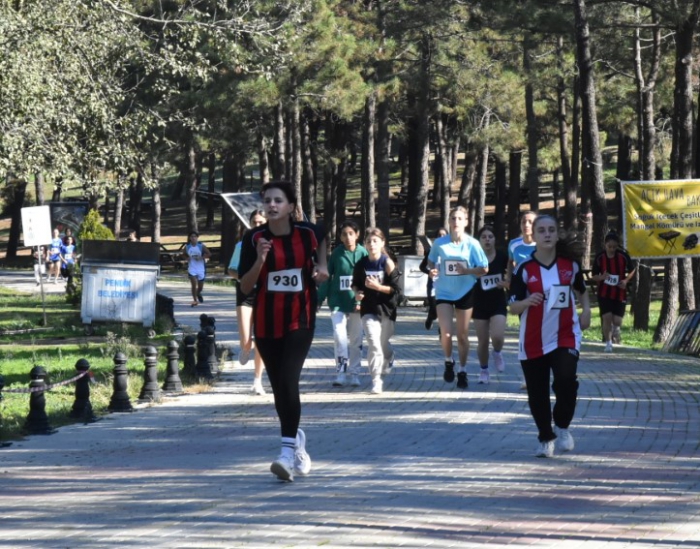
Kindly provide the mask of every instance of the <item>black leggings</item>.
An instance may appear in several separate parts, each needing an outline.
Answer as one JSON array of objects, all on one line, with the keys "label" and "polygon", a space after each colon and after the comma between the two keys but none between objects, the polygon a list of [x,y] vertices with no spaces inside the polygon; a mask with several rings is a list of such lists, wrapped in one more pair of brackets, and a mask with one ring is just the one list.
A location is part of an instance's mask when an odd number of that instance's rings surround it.
[{"label": "black leggings", "polygon": [[[538,438],[541,443],[557,438],[552,429],[552,418],[557,427],[565,429],[569,427],[574,415],[576,405],[578,384],[577,377],[578,352],[574,349],[558,348],[544,356],[534,359],[521,361],[522,366],[527,386],[528,400],[529,407],[539,432]],[[549,383],[551,370],[554,379],[552,386],[556,398],[553,411],[551,408]]]},{"label": "black leggings", "polygon": [[276,410],[280,421],[282,437],[295,438],[300,421],[301,409],[299,386],[300,374],[312,342],[314,331],[309,329],[300,329],[289,332],[283,338],[256,338],[256,346],[263,360],[268,377],[273,391]]}]

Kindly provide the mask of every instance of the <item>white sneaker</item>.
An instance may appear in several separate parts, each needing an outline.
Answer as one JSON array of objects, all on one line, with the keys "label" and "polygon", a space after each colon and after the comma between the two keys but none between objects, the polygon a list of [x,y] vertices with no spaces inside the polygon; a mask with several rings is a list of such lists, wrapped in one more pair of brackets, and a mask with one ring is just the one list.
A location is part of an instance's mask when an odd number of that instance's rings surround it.
[{"label": "white sneaker", "polygon": [[383,390],[383,382],[381,378],[378,377],[373,379],[371,391],[372,394],[382,394]]},{"label": "white sneaker", "polygon": [[480,371],[478,383],[488,385],[490,381],[490,374],[488,369],[481,369]]},{"label": "white sneaker", "polygon": [[294,473],[303,476],[307,475],[311,470],[311,458],[305,449],[306,437],[304,431],[298,428],[297,432],[295,453],[294,456]]},{"label": "white sneaker", "polygon": [[359,387],[361,384],[359,376],[355,374],[354,373],[351,377],[350,385],[353,387]]},{"label": "white sneaker", "polygon": [[270,471],[274,474],[281,480],[291,482],[294,480],[294,459],[285,455],[281,455],[274,461],[273,461],[270,467]]},{"label": "white sneaker", "polygon": [[266,392],[262,384],[262,383],[261,379],[254,379],[254,382],[251,389],[252,393],[256,395],[260,395],[261,396],[266,394]]},{"label": "white sneaker", "polygon": [[562,452],[567,452],[573,450],[575,446],[574,438],[573,437],[568,429],[556,428],[555,430],[557,434],[556,445],[558,450]]},{"label": "white sneaker", "polygon": [[239,356],[239,364],[243,366],[244,365],[249,361],[251,351],[252,350],[248,349],[241,348]]},{"label": "white sneaker", "polygon": [[345,385],[346,383],[346,374],[341,372],[337,376],[335,380],[333,381],[332,385],[336,387],[341,387]]},{"label": "white sneaker", "polygon": [[613,351],[613,345],[612,341],[608,341],[606,344],[604,351],[606,353],[612,353]]},{"label": "white sneaker", "polygon": [[500,353],[492,352],[492,360],[497,371],[501,373],[505,371],[505,363],[503,358],[502,353]]},{"label": "white sneaker", "polygon": [[392,354],[392,357],[386,364],[383,368],[382,373],[382,375],[389,375],[393,371],[394,363],[394,357]]},{"label": "white sneaker", "polygon": [[551,441],[543,442],[539,444],[536,454],[535,453],[536,457],[549,458],[553,457],[554,453],[554,449],[555,441],[553,440]]}]

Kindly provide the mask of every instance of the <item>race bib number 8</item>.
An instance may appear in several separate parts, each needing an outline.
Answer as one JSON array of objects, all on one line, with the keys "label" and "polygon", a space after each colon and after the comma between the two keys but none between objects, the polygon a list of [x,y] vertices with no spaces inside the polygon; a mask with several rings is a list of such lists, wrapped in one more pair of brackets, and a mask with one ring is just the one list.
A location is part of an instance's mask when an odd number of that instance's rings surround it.
[{"label": "race bib number 8", "polygon": [[352,276],[340,276],[339,279],[340,291],[349,291],[351,290],[352,282]]},{"label": "race bib number 8", "polygon": [[292,269],[270,272],[267,281],[268,291],[275,292],[283,292],[294,293],[303,291],[302,271],[299,267],[298,269]]},{"label": "race bib number 8", "polygon": [[446,260],[445,263],[445,274],[448,276],[455,276],[460,275],[458,268],[460,264],[464,269],[468,268],[467,261],[450,260]]},{"label": "race bib number 8", "polygon": [[485,291],[489,291],[497,288],[498,283],[502,282],[502,277],[500,273],[495,275],[485,275],[480,278],[481,282],[481,288]]},{"label": "race bib number 8", "polygon": [[619,275],[616,275],[608,274],[604,282],[607,285],[613,286],[617,286],[619,283]]},{"label": "race bib number 8", "polygon": [[571,301],[571,291],[569,285],[552,285],[549,291],[548,300],[548,310],[555,309],[566,309],[570,307]]}]

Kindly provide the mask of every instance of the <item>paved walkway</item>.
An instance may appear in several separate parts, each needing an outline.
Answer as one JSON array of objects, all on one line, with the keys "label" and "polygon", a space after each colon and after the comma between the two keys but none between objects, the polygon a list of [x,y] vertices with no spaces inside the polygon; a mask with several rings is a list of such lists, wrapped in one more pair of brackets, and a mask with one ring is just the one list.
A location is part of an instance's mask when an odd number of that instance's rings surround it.
[{"label": "paved walkway", "polygon": [[[302,378],[303,422],[314,467],[311,475],[288,484],[278,482],[267,470],[278,451],[278,426],[270,396],[249,395],[253,366],[232,365],[210,393],[173,398],[130,414],[114,414],[94,424],[65,427],[52,436],[33,436],[0,451],[0,548],[72,548],[397,547],[700,547],[699,360],[621,348],[612,355],[602,354],[602,345],[587,342],[582,352],[580,400],[572,430],[576,439],[576,451],[550,459],[535,459],[536,434],[518,378],[514,339],[508,340],[505,352],[508,369],[486,386],[475,385],[475,368],[471,366],[470,388],[464,392],[443,382],[436,332],[425,332],[421,309],[402,309],[397,329],[397,364],[382,396],[370,395],[368,377],[361,388],[333,388],[332,344],[328,311],[321,313],[316,338]],[[187,286],[163,280],[159,290],[176,298],[176,316],[181,323],[195,326],[203,311],[217,317],[219,341],[236,341],[231,289],[206,287],[204,305],[190,309]]]}]

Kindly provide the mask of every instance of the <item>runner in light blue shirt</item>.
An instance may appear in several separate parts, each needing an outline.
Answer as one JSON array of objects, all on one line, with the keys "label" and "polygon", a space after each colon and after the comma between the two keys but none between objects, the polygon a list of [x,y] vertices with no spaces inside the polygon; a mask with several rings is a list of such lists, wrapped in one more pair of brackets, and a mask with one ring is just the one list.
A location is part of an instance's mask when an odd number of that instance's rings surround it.
[{"label": "runner in light blue shirt", "polygon": [[[438,320],[440,328],[441,342],[445,358],[445,367],[443,378],[449,384],[455,379],[452,339],[453,333],[457,334],[458,353],[460,362],[459,371],[457,375],[457,386],[464,390],[468,385],[466,367],[469,348],[468,331],[472,313],[473,291],[478,276],[488,273],[488,260],[478,241],[465,232],[468,216],[467,210],[461,206],[451,210],[449,218],[449,235],[436,239],[428,256],[428,264],[434,283]],[[456,320],[456,330],[453,324],[453,316]]]}]

